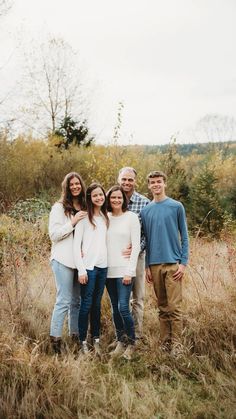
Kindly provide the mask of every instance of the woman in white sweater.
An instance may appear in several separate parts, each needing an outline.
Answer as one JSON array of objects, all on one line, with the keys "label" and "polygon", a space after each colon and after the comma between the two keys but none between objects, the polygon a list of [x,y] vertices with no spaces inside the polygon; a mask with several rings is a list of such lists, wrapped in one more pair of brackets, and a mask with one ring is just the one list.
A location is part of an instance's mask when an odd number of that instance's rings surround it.
[{"label": "woman in white sweater", "polygon": [[74,241],[74,258],[76,266],[78,270],[79,277],[79,281],[81,285],[81,303],[79,315],[79,336],[84,354],[88,353],[87,336],[89,316],[90,314],[90,330],[96,355],[100,355],[101,351],[99,343],[100,331],[100,323],[101,301],[106,281],[107,273],[107,248],[106,241],[108,222],[106,199],[105,191],[101,185],[97,183],[93,183],[87,188],[86,195],[86,201],[88,214],[76,227]]},{"label": "woman in white sweater", "polygon": [[[124,192],[120,186],[116,185],[109,190],[107,195],[109,216],[109,226],[107,236],[108,260],[108,269],[106,286],[110,298],[113,315],[113,321],[116,329],[117,345],[112,354],[114,356],[123,355],[126,359],[130,359],[135,346],[135,338],[134,321],[130,309],[130,297],[132,289],[132,282],[136,272],[137,261],[140,250],[140,225],[138,217],[135,213],[127,210],[127,200]],[[131,244],[131,253],[129,258],[125,257],[124,252]],[[125,346],[126,340],[128,344],[126,349]]]},{"label": "woman in white sweater", "polygon": [[78,319],[80,300],[80,287],[77,280],[76,269],[73,257],[73,235],[76,224],[87,215],[85,200],[85,186],[80,175],[74,171],[66,175],[62,183],[62,191],[60,200],[54,204],[51,210],[49,218],[49,233],[52,244],[50,260],[55,279],[57,293],[51,321],[50,334],[53,349],[55,353],[61,353],[61,339],[63,326],[66,315],[68,315],[69,332],[73,339],[78,339]]}]

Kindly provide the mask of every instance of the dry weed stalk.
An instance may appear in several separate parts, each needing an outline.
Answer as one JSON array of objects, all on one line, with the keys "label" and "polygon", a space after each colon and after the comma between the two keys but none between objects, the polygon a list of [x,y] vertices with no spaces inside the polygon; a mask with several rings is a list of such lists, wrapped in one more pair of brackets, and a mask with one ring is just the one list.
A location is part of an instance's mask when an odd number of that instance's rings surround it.
[{"label": "dry weed stalk", "polygon": [[[0,397],[0,416],[6,418],[26,419],[39,418],[55,419],[60,418],[128,418],[178,418],[182,417],[197,418],[231,418],[235,408],[235,331],[236,311],[234,302],[236,298],[235,283],[231,272],[226,262],[228,256],[221,242],[204,242],[199,238],[197,244],[193,242],[190,267],[186,274],[185,283],[185,332],[184,336],[185,348],[181,357],[174,358],[160,351],[158,343],[159,331],[155,301],[152,288],[147,286],[144,327],[145,334],[132,361],[128,363],[120,359],[111,362],[106,348],[114,336],[108,299],[104,295],[102,316],[103,328],[102,344],[104,351],[101,361],[91,356],[87,359],[80,355],[77,357],[72,353],[68,341],[68,352],[60,359],[48,354],[46,343],[54,294],[54,284],[52,274],[47,261],[25,265],[22,274],[24,281],[19,281],[19,295],[23,295],[21,288],[27,286],[27,293],[22,302],[21,310],[14,318],[14,323],[8,319],[7,300],[2,303],[2,316],[0,320],[0,360],[1,364]],[[15,288],[7,286],[11,302],[14,303]]]}]

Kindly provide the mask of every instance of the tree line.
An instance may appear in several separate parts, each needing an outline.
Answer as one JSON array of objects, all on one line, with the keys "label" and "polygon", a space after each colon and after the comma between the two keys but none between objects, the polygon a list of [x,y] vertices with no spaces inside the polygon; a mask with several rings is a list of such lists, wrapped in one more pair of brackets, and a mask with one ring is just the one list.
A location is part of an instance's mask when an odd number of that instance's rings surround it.
[{"label": "tree line", "polygon": [[[199,155],[209,153],[216,151],[221,151],[225,156],[236,155],[236,141],[220,141],[216,142],[203,142],[180,144],[176,144],[176,150],[179,154],[183,156],[187,156],[193,153]],[[156,152],[167,153],[169,146],[169,144],[165,144],[161,145],[145,145],[145,151],[152,154]]]},{"label": "tree line", "polygon": [[219,148],[215,147],[212,151],[200,154],[194,151],[186,156],[180,153],[178,147],[175,143],[169,144],[164,153],[155,149],[147,153],[147,146],[120,146],[116,143],[107,146],[93,144],[88,147],[77,147],[73,142],[66,149],[55,146],[56,137],[50,137],[46,140],[36,140],[30,137],[19,137],[12,141],[2,134],[0,138],[0,154],[1,158],[0,175],[0,198],[1,212],[8,212],[18,201],[36,197],[44,201],[52,202],[59,198],[61,180],[65,174],[71,171],[78,171],[88,185],[95,180],[99,182],[107,189],[117,181],[117,175],[121,166],[134,166],[138,173],[138,190],[143,194],[148,196],[146,177],[151,170],[162,170],[168,175],[168,185],[167,194],[183,203],[186,209],[189,227],[193,234],[216,236],[226,228],[233,230],[236,220],[236,173],[235,156],[231,153],[226,154]]}]

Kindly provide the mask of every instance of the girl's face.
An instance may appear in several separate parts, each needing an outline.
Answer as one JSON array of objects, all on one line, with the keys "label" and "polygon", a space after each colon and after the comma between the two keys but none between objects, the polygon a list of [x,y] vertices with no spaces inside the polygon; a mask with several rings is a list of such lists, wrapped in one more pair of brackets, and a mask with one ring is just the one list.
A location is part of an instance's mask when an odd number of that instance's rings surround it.
[{"label": "girl's face", "polygon": [[98,187],[92,191],[91,194],[91,200],[93,205],[101,208],[105,201],[105,197],[103,192],[101,188],[99,187]]},{"label": "girl's face", "polygon": [[73,197],[77,197],[79,196],[82,189],[82,187],[80,181],[77,177],[73,177],[69,182],[69,188],[71,193]]},{"label": "girl's face", "polygon": [[120,190],[116,190],[118,191],[113,191],[110,196],[110,204],[113,212],[114,209],[115,210],[122,209],[122,206],[124,201],[122,193]]}]

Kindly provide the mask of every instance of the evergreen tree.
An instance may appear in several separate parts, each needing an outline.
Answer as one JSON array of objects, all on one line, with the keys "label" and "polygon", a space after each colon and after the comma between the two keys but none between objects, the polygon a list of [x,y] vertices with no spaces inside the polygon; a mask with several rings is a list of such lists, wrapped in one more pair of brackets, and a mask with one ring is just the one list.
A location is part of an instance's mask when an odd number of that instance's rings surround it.
[{"label": "evergreen tree", "polygon": [[214,169],[209,166],[209,164],[205,164],[198,174],[196,176],[193,182],[190,194],[191,222],[193,230],[195,230],[201,234],[208,234],[217,236],[223,227],[224,219],[224,213],[220,203],[220,199],[217,190],[217,178]]},{"label": "evergreen tree", "polygon": [[90,146],[94,138],[89,135],[89,131],[87,125],[87,121],[85,120],[80,124],[76,121],[70,116],[66,116],[61,122],[59,128],[55,131],[55,135],[64,140],[56,144],[59,148],[63,147],[68,150],[69,145],[73,143],[79,146],[82,145],[86,147]]},{"label": "evergreen tree", "polygon": [[181,156],[178,154],[177,149],[176,141],[174,139],[169,145],[166,153],[164,156],[162,167],[163,165],[163,171],[167,174],[168,194],[173,198],[181,201],[185,204],[188,200],[189,188],[188,186],[186,172],[184,167],[182,163]]}]

